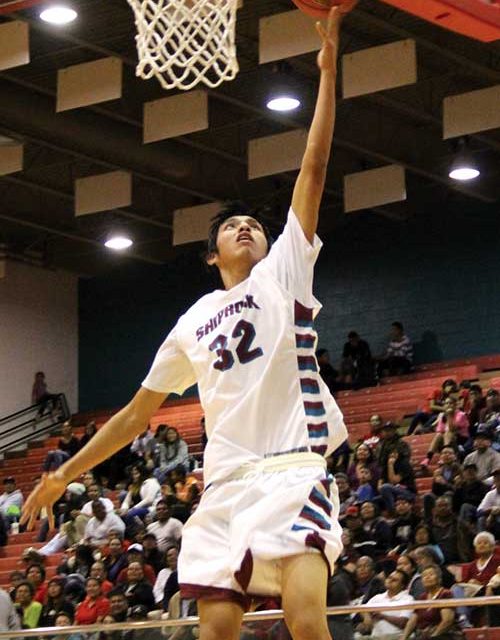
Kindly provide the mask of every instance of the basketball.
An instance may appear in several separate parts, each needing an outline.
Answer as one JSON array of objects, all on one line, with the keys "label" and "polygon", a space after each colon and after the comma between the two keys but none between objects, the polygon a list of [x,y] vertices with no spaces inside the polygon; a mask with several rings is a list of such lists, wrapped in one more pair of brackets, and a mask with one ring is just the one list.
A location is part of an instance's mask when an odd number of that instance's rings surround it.
[{"label": "basketball", "polygon": [[342,6],[341,10],[346,13],[351,10],[356,3],[351,0],[293,0],[294,4],[302,11],[312,17],[319,19],[326,19],[327,16],[330,10],[333,6]]}]

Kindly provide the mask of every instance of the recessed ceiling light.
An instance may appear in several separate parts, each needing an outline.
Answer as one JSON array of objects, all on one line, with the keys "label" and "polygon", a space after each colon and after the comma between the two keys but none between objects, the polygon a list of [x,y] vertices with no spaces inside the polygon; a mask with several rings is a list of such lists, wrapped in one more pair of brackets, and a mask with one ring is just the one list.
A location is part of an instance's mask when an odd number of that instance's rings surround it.
[{"label": "recessed ceiling light", "polygon": [[472,180],[476,178],[480,175],[480,171],[477,168],[464,166],[462,167],[455,168],[449,172],[449,177],[455,180],[462,181],[467,181]]},{"label": "recessed ceiling light", "polygon": [[128,248],[133,245],[132,239],[124,235],[120,235],[116,234],[118,235],[113,235],[109,237],[105,242],[105,246],[110,249],[118,251],[124,250]]},{"label": "recessed ceiling light", "polygon": [[274,111],[290,111],[295,109],[300,106],[300,101],[296,98],[286,95],[282,95],[273,98],[267,102],[267,108]]},{"label": "recessed ceiling light", "polygon": [[65,25],[75,20],[78,15],[76,11],[68,7],[61,5],[55,5],[47,8],[40,13],[40,17],[42,20],[51,24],[60,25]]}]

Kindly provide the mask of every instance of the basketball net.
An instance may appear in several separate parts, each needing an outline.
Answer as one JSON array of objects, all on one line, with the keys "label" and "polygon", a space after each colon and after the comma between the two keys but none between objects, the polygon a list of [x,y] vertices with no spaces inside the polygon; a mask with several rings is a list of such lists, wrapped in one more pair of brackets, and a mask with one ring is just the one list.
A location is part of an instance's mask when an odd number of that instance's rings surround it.
[{"label": "basketball net", "polygon": [[238,71],[238,65],[236,57],[235,35],[237,0],[127,0],[134,12],[137,31],[136,41],[139,61],[135,73],[143,79],[156,77],[165,89],[177,88],[187,90],[202,82],[213,89],[224,81],[234,79]]}]

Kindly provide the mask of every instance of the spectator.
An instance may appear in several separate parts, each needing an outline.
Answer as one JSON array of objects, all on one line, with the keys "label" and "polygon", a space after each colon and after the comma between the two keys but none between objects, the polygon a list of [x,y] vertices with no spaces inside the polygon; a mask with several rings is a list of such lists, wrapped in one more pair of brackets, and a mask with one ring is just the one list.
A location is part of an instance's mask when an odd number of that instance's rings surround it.
[{"label": "spectator", "polygon": [[469,407],[467,414],[470,426],[469,431],[471,437],[475,437],[476,425],[480,423],[480,419],[481,411],[486,407],[486,401],[482,394],[482,390],[481,386],[477,384],[472,384],[469,390]]},{"label": "spectator", "polygon": [[385,422],[380,431],[380,441],[375,451],[375,458],[381,470],[386,466],[390,454],[396,451],[400,457],[409,460],[411,455],[411,451],[409,446],[401,437],[398,432],[398,425],[393,422]]},{"label": "spectator", "polygon": [[97,432],[97,427],[95,421],[89,421],[85,426],[84,433],[79,441],[79,449],[83,448],[91,439]]},{"label": "spectator", "polygon": [[148,425],[146,430],[137,436],[132,443],[130,450],[139,462],[145,462],[146,458],[146,454],[151,451],[151,444],[154,439],[154,434],[151,429],[151,425]]},{"label": "spectator", "polygon": [[199,492],[196,477],[187,475],[185,467],[183,465],[179,465],[170,472],[171,479],[172,485],[173,483],[176,498],[181,502],[190,504],[198,498]]},{"label": "spectator", "polygon": [[44,415],[50,404],[50,411],[55,411],[58,395],[49,393],[48,390],[44,372],[40,371],[35,374],[33,386],[32,385],[31,401],[33,405],[37,404],[40,405],[36,418],[40,418]]},{"label": "spectator", "polygon": [[[353,575],[342,566],[337,563],[333,575],[329,578],[327,593],[327,606],[348,606],[353,596],[354,586]],[[330,633],[333,638],[344,640],[354,640],[354,626],[350,614],[329,616],[327,621]]]},{"label": "spectator", "polygon": [[34,595],[34,600],[43,604],[46,600],[48,584],[45,581],[46,574],[45,569],[42,564],[33,564],[26,570],[26,580],[32,584],[35,590]]},{"label": "spectator", "polygon": [[495,389],[489,389],[486,394],[485,399],[485,405],[484,409],[480,413],[479,422],[483,424],[487,422],[492,419],[500,418],[500,392]]},{"label": "spectator", "polygon": [[412,556],[408,554],[404,554],[399,557],[396,564],[396,569],[404,572],[407,576],[409,581],[406,589],[411,596],[415,599],[414,586],[415,582],[419,580],[419,575],[417,572],[417,566],[415,561]]},{"label": "spectator", "polygon": [[[446,446],[442,450],[437,469],[434,472],[433,477],[432,492],[425,495],[423,501],[425,518],[430,519],[435,502],[435,498],[445,494],[452,495],[457,487],[462,483],[462,470],[461,466],[457,461],[455,452],[452,447]],[[426,459],[426,463],[430,460]]]},{"label": "spectator", "polygon": [[339,497],[339,521],[342,522],[345,518],[347,509],[355,503],[356,499],[354,492],[350,488],[347,475],[343,473],[336,473],[334,477],[337,486]]},{"label": "spectator", "polygon": [[112,582],[106,578],[106,569],[103,561],[98,560],[93,563],[90,569],[90,577],[94,578],[100,581],[101,585],[101,591],[103,595],[107,597],[108,593],[115,587]]},{"label": "spectator", "polygon": [[382,469],[382,476],[379,482],[379,493],[389,513],[394,514],[395,500],[401,497],[411,501],[415,500],[416,488],[413,469],[407,458],[401,456],[401,454],[395,448],[388,457],[386,465]]},{"label": "spectator", "polygon": [[88,519],[92,516],[92,503],[97,500],[101,502],[104,505],[106,513],[114,513],[114,503],[109,498],[103,497],[102,487],[98,484],[94,482],[87,487],[87,497],[88,499],[84,504],[80,512],[80,514],[84,516]]},{"label": "spectator", "polygon": [[500,454],[491,447],[493,436],[485,424],[479,424],[474,441],[474,451],[466,456],[464,462],[464,466],[472,463],[476,465],[478,478],[480,480],[490,484],[493,472],[496,468],[500,468]]},{"label": "spectator", "polygon": [[363,528],[369,540],[373,545],[370,551],[367,551],[368,555],[377,560],[381,559],[391,547],[392,543],[392,534],[391,527],[384,518],[380,517],[377,506],[370,501],[366,501],[361,504],[360,510],[360,514]]},{"label": "spectator", "polygon": [[[408,640],[415,630],[416,639],[423,640],[432,637],[440,637],[452,640],[458,640],[464,638],[463,634],[457,622],[454,609],[431,609],[420,609],[413,613],[407,623],[402,636],[402,640]],[[436,565],[429,565],[422,572],[422,581],[425,591],[420,598],[424,600],[448,599],[453,597],[451,592],[443,587],[441,569]]]},{"label": "spectator", "polygon": [[21,490],[16,487],[15,477],[9,476],[3,480],[4,491],[0,496],[0,513],[8,530],[12,523],[19,520],[23,506],[24,500]]},{"label": "spectator", "polygon": [[369,345],[366,341],[362,340],[356,331],[351,331],[348,335],[348,340],[344,345],[342,356],[341,369],[341,380],[344,385],[358,389],[373,384],[374,378],[374,365]]},{"label": "spectator", "polygon": [[381,593],[385,590],[383,581],[376,575],[374,560],[368,556],[361,556],[356,563],[355,576],[356,580],[355,585],[355,599],[351,604],[365,604],[376,594]]},{"label": "spectator", "polygon": [[366,443],[360,443],[355,447],[352,464],[347,468],[347,475],[350,487],[355,491],[358,489],[360,481],[359,474],[359,469],[364,468],[368,468],[371,472],[372,477],[371,482],[374,488],[376,488],[380,475],[380,469],[375,460],[373,452]]},{"label": "spectator", "polygon": [[453,497],[453,510],[457,513],[460,520],[471,523],[476,521],[477,509],[489,489],[486,484],[478,479],[477,472],[477,465],[473,463],[464,464],[461,480],[456,487]]},{"label": "spectator", "polygon": [[392,524],[392,543],[397,546],[393,549],[393,553],[400,554],[406,551],[412,540],[415,531],[420,521],[418,517],[414,512],[414,501],[408,498],[400,497],[395,501],[395,518]]},{"label": "spectator", "polygon": [[340,386],[338,380],[339,372],[331,365],[329,353],[327,349],[321,348],[316,351],[316,358],[318,363],[320,376],[332,394],[333,393],[338,390]]},{"label": "spectator", "polygon": [[435,453],[439,452],[446,446],[455,449],[465,444],[469,437],[469,422],[465,413],[457,408],[456,399],[449,395],[444,402],[444,411],[439,414],[436,424],[436,434],[433,439],[426,457],[421,464],[425,466],[431,462]]},{"label": "spectator", "polygon": [[39,621],[42,610],[42,604],[34,599],[35,589],[33,585],[27,581],[19,583],[15,591],[15,602],[19,617],[21,621],[22,628],[27,629],[37,628],[39,625]]},{"label": "spectator", "polygon": [[68,549],[66,561],[61,564],[58,568],[58,573],[65,575],[73,575],[77,574],[84,579],[90,576],[91,567],[94,562],[92,548],[84,544],[80,544]]},{"label": "spectator", "polygon": [[[60,612],[56,617],[54,626],[59,627],[71,627],[74,622],[73,616],[66,612]],[[58,635],[54,637],[58,640],[86,640],[84,635],[79,633],[72,633],[67,635]]]},{"label": "spectator", "polygon": [[58,442],[57,449],[61,451],[65,452],[71,457],[77,453],[80,447],[80,443],[77,437],[73,433],[73,428],[69,420],[63,423],[61,430],[61,437]]},{"label": "spectator", "polygon": [[470,544],[461,528],[457,518],[452,509],[452,500],[450,496],[444,495],[437,498],[433,511],[431,523],[431,530],[435,541],[439,546],[443,554],[446,565],[455,562],[465,562],[470,560],[471,553]]},{"label": "spectator", "polygon": [[127,565],[127,559],[122,540],[116,536],[111,536],[109,540],[103,562],[104,563],[108,578],[111,582],[115,583],[120,573]]},{"label": "spectator", "polygon": [[178,556],[177,549],[171,549],[167,551],[167,564],[171,571],[171,572],[166,579],[163,590],[162,607],[164,611],[168,611],[171,597],[179,591],[178,574],[177,568]]},{"label": "spectator", "polygon": [[488,532],[480,532],[475,537],[473,541],[476,559],[462,567],[462,582],[478,585],[486,586],[496,573],[499,563],[499,558],[495,551],[495,539],[493,535]]},{"label": "spectator", "polygon": [[127,580],[123,584],[124,593],[127,598],[130,607],[138,605],[144,605],[149,610],[153,609],[155,604],[154,600],[153,589],[151,585],[145,578],[143,566],[140,562],[132,562],[128,564],[127,573]]},{"label": "spectator", "polygon": [[377,414],[375,414],[370,417],[370,431],[369,435],[365,437],[363,443],[370,448],[371,451],[376,450],[380,442],[380,436],[384,423],[384,422],[381,416]]},{"label": "spectator", "polygon": [[158,604],[162,604],[165,590],[165,586],[172,573],[177,571],[178,549],[176,546],[170,546],[165,553],[166,567],[159,572],[156,579],[153,590],[155,601]]},{"label": "spectator", "polygon": [[157,502],[155,509],[155,520],[147,526],[147,533],[155,535],[158,544],[158,548],[161,552],[165,552],[167,548],[174,544],[178,544],[182,535],[182,523],[176,519],[171,517],[171,513],[166,501],[162,499]]},{"label": "spectator", "polygon": [[89,577],[86,581],[86,598],[77,606],[75,617],[75,622],[80,625],[95,624],[101,622],[104,616],[108,614],[110,609],[110,604],[109,599],[102,594],[101,585],[101,581],[96,578]]},{"label": "spectator", "polygon": [[8,593],[11,599],[14,600],[14,596],[15,590],[17,586],[26,580],[25,573],[19,570],[15,570],[10,573],[9,578],[9,584]]},{"label": "spectator", "polygon": [[156,537],[153,533],[145,533],[142,540],[143,550],[143,556],[144,562],[152,567],[156,576],[164,567],[164,555],[159,550]]},{"label": "spectator", "polygon": [[386,592],[374,595],[367,603],[368,605],[379,606],[385,606],[389,609],[394,604],[408,604],[410,608],[407,610],[401,610],[385,612],[377,612],[362,614],[363,620],[358,626],[356,630],[364,636],[386,640],[398,640],[403,629],[405,628],[412,613],[411,606],[414,601],[413,597],[408,593],[407,589],[409,582],[409,576],[403,571],[397,569],[389,574],[385,580]]},{"label": "spectator", "polygon": [[487,493],[478,507],[477,513],[478,519],[478,529],[481,531],[490,531],[494,536],[496,540],[500,539],[500,467],[493,471],[494,488]]},{"label": "spectator", "polygon": [[118,533],[123,536],[125,529],[125,524],[116,513],[107,513],[104,505],[99,499],[92,502],[92,510],[93,516],[88,522],[85,528],[84,538],[87,544],[100,547],[106,544],[111,533]]},{"label": "spectator", "polygon": [[159,482],[163,483],[168,473],[174,469],[180,464],[184,466],[187,471],[189,467],[188,448],[186,443],[180,436],[177,430],[173,427],[168,426],[165,431],[158,435],[158,439],[153,449],[149,462],[152,462],[155,470],[155,475]]},{"label": "spectator", "polygon": [[385,354],[379,358],[379,365],[378,369],[380,378],[386,373],[390,375],[400,375],[408,373],[411,369],[413,362],[413,347],[411,341],[404,332],[404,328],[401,322],[392,322],[390,334],[390,340]]},{"label": "spectator", "polygon": [[108,596],[110,603],[110,613],[113,617],[116,622],[123,622],[127,621],[129,605],[128,600],[125,594],[121,588],[116,588],[110,592],[109,592]]},{"label": "spectator", "polygon": [[72,618],[74,614],[74,607],[72,603],[64,597],[64,590],[65,580],[63,576],[56,576],[48,581],[46,601],[44,602],[39,623],[41,627],[50,627],[55,626],[56,617],[62,612],[68,615]]},{"label": "spectator", "polygon": [[436,563],[442,565],[444,561],[444,556],[439,546],[435,542],[432,530],[429,524],[424,522],[420,522],[412,533],[412,543],[407,547],[407,552],[413,555],[420,549],[427,549],[431,548],[434,554],[429,563],[432,564]]},{"label": "spectator", "polygon": [[10,631],[17,631],[21,629],[21,625],[20,620],[13,602],[7,591],[0,587],[0,633],[4,633]]},{"label": "spectator", "polygon": [[144,558],[144,550],[142,545],[138,543],[134,543],[129,546],[126,553],[127,565],[124,569],[123,568],[117,578],[116,583],[118,584],[126,582],[128,578],[128,568],[131,563],[140,563],[143,569],[144,577],[152,586],[155,584],[156,579],[156,575],[153,567],[145,563]]},{"label": "spectator", "polygon": [[136,516],[143,520],[146,517],[155,501],[160,497],[160,484],[156,478],[150,476],[148,471],[145,466],[133,465],[131,471],[131,477],[132,481],[129,487],[128,492],[121,506],[120,514],[129,527]]},{"label": "spectator", "polygon": [[412,419],[408,431],[408,435],[423,433],[428,433],[432,431],[434,423],[437,417],[444,409],[444,402],[449,397],[456,397],[458,394],[458,386],[454,379],[446,379],[443,383],[440,389],[435,389],[428,398],[428,406],[426,411],[419,410]]},{"label": "spectator", "polygon": [[373,476],[371,470],[367,467],[359,467],[358,472],[359,482],[358,487],[355,492],[356,500],[358,502],[373,501],[377,493],[374,487],[372,482]]}]

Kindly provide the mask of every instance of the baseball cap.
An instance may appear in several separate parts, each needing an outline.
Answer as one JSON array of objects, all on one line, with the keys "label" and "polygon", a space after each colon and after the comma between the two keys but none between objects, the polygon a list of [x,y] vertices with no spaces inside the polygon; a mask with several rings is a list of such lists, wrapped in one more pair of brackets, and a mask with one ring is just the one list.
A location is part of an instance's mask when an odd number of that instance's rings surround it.
[{"label": "baseball cap", "polygon": [[346,517],[357,517],[359,514],[359,508],[353,504],[346,509]]},{"label": "baseball cap", "polygon": [[137,543],[133,543],[128,547],[127,552],[128,553],[132,551],[137,551],[135,552],[143,553],[143,547],[142,545]]}]

